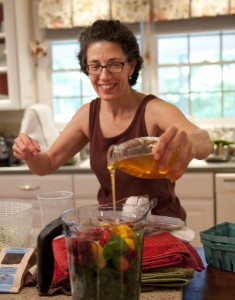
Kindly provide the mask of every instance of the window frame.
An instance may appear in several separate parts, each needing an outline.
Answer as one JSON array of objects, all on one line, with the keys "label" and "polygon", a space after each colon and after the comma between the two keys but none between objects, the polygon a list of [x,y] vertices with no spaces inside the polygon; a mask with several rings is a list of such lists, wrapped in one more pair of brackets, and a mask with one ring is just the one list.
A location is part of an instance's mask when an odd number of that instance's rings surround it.
[{"label": "window frame", "polygon": [[[146,52],[145,52],[149,44],[149,35],[153,34],[156,37],[163,35],[181,34],[227,30],[235,30],[234,14],[231,16],[207,17],[201,18],[196,18],[184,20],[166,21],[156,22],[151,25],[150,33],[146,23],[126,24],[135,34],[141,34],[141,39],[142,55],[145,56]],[[39,102],[47,103],[53,110],[52,83],[50,79],[51,69],[51,50],[48,46],[48,54],[44,61],[41,60],[38,65],[37,72],[38,92]],[[150,66],[146,65],[146,59],[142,71],[143,79],[143,86],[142,91],[145,93],[152,93],[159,96],[158,85],[155,83],[158,82],[158,75],[156,71],[157,49],[153,48],[152,52],[154,55],[154,63]],[[45,41],[49,47],[51,41],[76,40],[80,33],[85,28],[75,28],[71,29],[52,30],[50,29],[45,30]],[[193,119],[190,117],[188,118],[201,127],[214,128],[216,123],[216,127],[228,127],[235,126],[235,118],[222,118],[207,120],[209,119]],[[64,127],[65,123],[56,123],[59,129]],[[151,83],[149,86],[149,78],[151,78]],[[43,72],[48,74],[42,74]]]},{"label": "window frame", "polygon": [[[229,16],[208,17],[198,18],[194,18],[182,20],[167,21],[163,21],[158,23],[155,23],[154,34],[157,38],[162,35],[185,34],[207,32],[214,32],[228,30],[235,30],[235,15]],[[208,129],[212,129],[216,127],[221,128],[228,128],[235,127],[235,118],[213,118],[215,119],[192,118],[191,116],[187,118],[199,126]],[[159,79],[157,74],[157,83]],[[159,92],[157,89],[157,95]]]}]

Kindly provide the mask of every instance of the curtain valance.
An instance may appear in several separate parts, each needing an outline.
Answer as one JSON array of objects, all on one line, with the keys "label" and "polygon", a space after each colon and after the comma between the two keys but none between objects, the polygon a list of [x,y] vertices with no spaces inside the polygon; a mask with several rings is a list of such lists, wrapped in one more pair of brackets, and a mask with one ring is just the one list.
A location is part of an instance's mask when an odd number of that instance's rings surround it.
[{"label": "curtain valance", "polygon": [[235,0],[150,0],[69,0],[38,0],[39,24],[41,28],[60,29],[64,28],[83,27],[89,25],[98,19],[118,19],[125,23],[134,23],[142,21],[161,21],[193,18],[196,17],[203,17],[235,14]]}]

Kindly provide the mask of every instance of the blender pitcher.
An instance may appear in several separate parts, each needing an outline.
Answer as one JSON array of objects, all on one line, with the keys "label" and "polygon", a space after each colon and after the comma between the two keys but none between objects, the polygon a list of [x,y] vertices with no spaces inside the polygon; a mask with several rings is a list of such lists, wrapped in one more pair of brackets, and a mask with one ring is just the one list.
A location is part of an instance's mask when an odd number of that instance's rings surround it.
[{"label": "blender pitcher", "polygon": [[[142,250],[143,246],[143,230],[146,223],[147,215],[153,204],[148,198],[148,196],[137,197],[135,204],[130,204],[123,200],[117,201],[115,211],[112,204],[88,206],[75,209],[71,209],[63,213],[62,218],[66,243],[67,253],[69,264],[70,281],[73,300],[102,300],[106,299],[119,300],[138,300],[140,295],[141,281]],[[145,199],[144,204],[139,202],[140,198]]]}]

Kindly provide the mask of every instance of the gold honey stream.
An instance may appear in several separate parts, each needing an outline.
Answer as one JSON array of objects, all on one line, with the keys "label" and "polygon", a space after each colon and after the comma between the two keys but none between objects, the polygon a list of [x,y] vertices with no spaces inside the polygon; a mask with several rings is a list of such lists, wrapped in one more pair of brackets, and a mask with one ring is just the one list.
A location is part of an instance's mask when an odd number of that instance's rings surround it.
[{"label": "gold honey stream", "polygon": [[116,224],[116,197],[115,180],[115,167],[113,163],[109,163],[108,165],[108,169],[110,173],[111,179],[112,196],[113,206],[114,220],[114,224]]}]

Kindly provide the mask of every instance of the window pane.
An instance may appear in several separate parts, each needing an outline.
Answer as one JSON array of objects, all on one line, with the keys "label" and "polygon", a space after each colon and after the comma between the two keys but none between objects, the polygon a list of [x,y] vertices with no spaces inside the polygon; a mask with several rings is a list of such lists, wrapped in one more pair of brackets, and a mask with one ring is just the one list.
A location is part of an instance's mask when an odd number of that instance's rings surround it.
[{"label": "window pane", "polygon": [[224,65],[223,68],[223,86],[224,90],[229,90],[227,91],[235,90],[235,64],[231,64],[229,65]]},{"label": "window pane", "polygon": [[82,91],[81,89],[82,96],[93,96],[97,97],[92,85],[90,81],[89,76],[85,75],[87,74],[81,73],[82,86],[81,87]]},{"label": "window pane", "polygon": [[188,92],[189,88],[188,86],[188,82],[189,68],[187,67],[182,67],[178,66],[180,67],[159,67],[159,71],[158,75],[159,81],[159,86],[161,93],[179,93]]},{"label": "window pane", "polygon": [[86,104],[92,101],[92,100],[97,98],[97,95],[93,95],[95,96],[83,97],[82,100],[82,105]]},{"label": "window pane", "polygon": [[167,37],[159,38],[158,41],[158,63],[161,64],[172,64],[187,63],[188,61],[188,56],[187,37],[185,36],[176,36],[172,37]]},{"label": "window pane", "polygon": [[191,96],[191,101],[192,115],[193,117],[204,118],[218,118],[222,117],[222,108],[221,93],[192,93]]},{"label": "window pane", "polygon": [[180,94],[182,95],[176,94],[162,94],[161,93],[160,98],[163,99],[168,102],[173,104],[179,108],[184,114],[184,115],[188,116],[190,115],[189,102],[189,95],[187,94]]},{"label": "window pane", "polygon": [[219,34],[209,34],[205,35],[200,35],[190,36],[190,62],[192,63],[205,62],[215,62],[220,60],[220,41]]},{"label": "window pane", "polygon": [[228,61],[235,60],[235,31],[233,34],[229,34],[223,35],[222,40],[222,44],[223,48],[222,57],[223,60]]},{"label": "window pane", "polygon": [[221,73],[221,69],[220,65],[207,65],[203,66],[196,66],[191,68],[191,75],[190,79],[191,91],[195,92],[195,91],[199,92],[204,91],[213,91],[213,92],[222,90],[221,89],[221,79],[222,81]]},{"label": "window pane", "polygon": [[67,69],[80,69],[78,61],[77,56],[79,50],[79,46],[77,41],[64,41],[60,42],[52,42],[52,69],[54,70]]},{"label": "window pane", "polygon": [[81,99],[80,99],[77,97],[66,97],[60,96],[62,97],[54,97],[54,112],[55,122],[68,122],[72,117],[81,105]]},{"label": "window pane", "polygon": [[53,96],[72,96],[80,94],[81,86],[80,76],[80,72],[76,71],[78,72],[58,72],[52,73],[52,88]]},{"label": "window pane", "polygon": [[224,100],[224,117],[230,117],[234,118],[235,116],[235,92],[231,93],[225,93],[223,94]]}]

